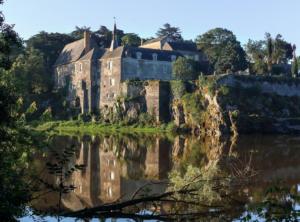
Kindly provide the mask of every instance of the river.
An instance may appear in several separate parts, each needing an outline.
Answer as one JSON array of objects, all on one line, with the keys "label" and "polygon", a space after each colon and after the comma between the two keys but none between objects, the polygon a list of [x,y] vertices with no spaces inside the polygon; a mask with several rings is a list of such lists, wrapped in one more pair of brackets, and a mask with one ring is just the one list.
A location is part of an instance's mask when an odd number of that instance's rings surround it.
[{"label": "river", "polygon": [[[109,204],[123,203],[135,199],[155,196],[174,190],[185,182],[192,188],[197,188],[196,197],[190,194],[174,195],[173,199],[193,202],[197,201],[197,206],[171,201],[161,201],[129,206],[119,212],[114,210],[86,217],[83,221],[100,221],[94,218],[100,217],[109,221],[135,221],[143,219],[153,221],[186,218],[182,214],[190,213],[200,221],[215,220],[239,221],[249,216],[249,220],[256,220],[263,221],[270,216],[276,216],[287,212],[291,214],[298,209],[298,199],[290,197],[299,195],[298,185],[300,181],[300,137],[292,136],[250,135],[232,139],[199,138],[187,136],[178,136],[137,134],[115,135],[79,136],[55,136],[50,139],[50,146],[36,153],[32,166],[39,177],[40,183],[39,188],[36,192],[37,197],[27,208],[32,215],[19,219],[22,221],[32,221],[42,218],[47,221],[76,221],[68,213]],[[173,215],[169,217],[157,217],[134,218],[135,214],[144,215]],[[269,206],[274,200],[279,206],[274,209]],[[196,181],[194,177],[198,173],[201,180]],[[204,203],[210,207],[198,207]],[[65,217],[57,217],[62,211]],[[194,214],[196,210],[200,214]],[[218,212],[213,214],[209,212]]]}]

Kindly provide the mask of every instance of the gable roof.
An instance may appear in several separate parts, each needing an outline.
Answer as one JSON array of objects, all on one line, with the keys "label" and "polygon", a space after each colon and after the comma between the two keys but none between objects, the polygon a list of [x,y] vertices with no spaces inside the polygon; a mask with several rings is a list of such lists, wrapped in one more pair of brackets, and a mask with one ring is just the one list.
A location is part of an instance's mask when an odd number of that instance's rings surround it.
[{"label": "gable roof", "polygon": [[[85,55],[84,39],[81,39],[74,42],[67,44],[62,51],[59,56],[54,65],[55,66],[63,65],[71,63],[79,60],[83,56],[86,58],[88,58],[87,54],[88,54],[93,50],[91,50],[86,54]],[[90,45],[91,43],[91,48],[94,49],[96,48],[98,52],[99,47],[98,47],[96,42],[95,41],[91,35]],[[94,53],[93,51],[91,58],[93,57]]]},{"label": "gable roof", "polygon": [[111,49],[106,49],[105,53],[104,54],[101,58],[102,59],[117,58],[121,58],[123,56],[123,52],[125,47],[123,46],[121,46],[112,51],[109,50]]},{"label": "gable roof", "polygon": [[94,48],[92,49],[87,53],[79,59],[80,61],[87,60],[95,60],[100,58],[105,52],[105,50],[103,49],[98,48]]},{"label": "gable roof", "polygon": [[152,39],[151,39],[143,43],[143,45],[145,45],[157,42],[164,40],[164,39],[168,37],[166,36],[161,36],[163,37],[159,37]]},{"label": "gable roof", "polygon": [[168,43],[171,47],[173,50],[178,51],[188,51],[197,52],[197,45],[195,43],[191,42],[178,42],[180,41],[176,42],[175,41],[173,42],[168,42]]},{"label": "gable roof", "polygon": [[55,66],[61,65],[69,63],[76,61],[80,58],[84,51],[84,39],[83,39],[67,44],[62,51],[59,56],[54,65]]}]

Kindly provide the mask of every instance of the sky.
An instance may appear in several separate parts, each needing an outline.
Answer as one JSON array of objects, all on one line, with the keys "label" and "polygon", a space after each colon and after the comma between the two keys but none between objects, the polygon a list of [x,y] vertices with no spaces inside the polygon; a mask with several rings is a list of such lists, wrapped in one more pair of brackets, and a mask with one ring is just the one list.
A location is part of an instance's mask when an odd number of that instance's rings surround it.
[{"label": "sky", "polygon": [[23,39],[27,39],[31,36],[41,31],[54,32],[69,33],[73,30],[75,26],[87,26],[95,30],[104,25],[111,29],[113,25],[113,17],[117,17],[117,27],[127,32],[133,32],[138,34],[142,37],[148,37],[155,36],[156,31],[166,22],[181,28],[182,34],[185,39],[194,39],[199,35],[213,28],[220,27],[226,28],[234,32],[243,45],[249,38],[256,40],[263,39],[266,32],[270,32],[273,36],[279,33],[288,41],[299,46],[298,51],[300,54],[300,0],[183,0],[153,0],[149,1],[135,0],[5,0],[4,5],[0,7],[6,18],[6,22],[10,24],[15,24],[15,29]]}]

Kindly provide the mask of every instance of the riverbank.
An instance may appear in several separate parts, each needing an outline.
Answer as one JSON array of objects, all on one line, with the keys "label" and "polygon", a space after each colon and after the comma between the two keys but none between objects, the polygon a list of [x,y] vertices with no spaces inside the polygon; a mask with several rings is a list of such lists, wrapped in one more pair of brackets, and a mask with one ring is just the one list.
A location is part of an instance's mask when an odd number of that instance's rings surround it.
[{"label": "riverbank", "polygon": [[86,122],[73,120],[71,121],[60,121],[40,122],[36,122],[31,125],[33,129],[40,132],[44,132],[52,134],[86,134],[93,135],[101,133],[121,133],[125,134],[136,133],[173,133],[177,130],[173,123],[167,124],[163,124],[155,126],[137,125],[130,125],[114,124],[91,122]]}]

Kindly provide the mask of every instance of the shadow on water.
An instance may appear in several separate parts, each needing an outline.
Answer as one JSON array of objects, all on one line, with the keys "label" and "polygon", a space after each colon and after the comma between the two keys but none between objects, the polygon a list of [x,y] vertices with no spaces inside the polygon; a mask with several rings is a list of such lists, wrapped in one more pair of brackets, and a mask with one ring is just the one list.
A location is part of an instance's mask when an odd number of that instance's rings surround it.
[{"label": "shadow on water", "polygon": [[217,220],[237,221],[270,220],[291,220],[298,217],[298,186],[300,179],[300,151],[299,147],[300,137],[282,136],[242,136],[234,141],[220,139],[187,137],[179,136],[172,138],[149,135],[100,135],[79,137],[73,136],[55,136],[51,141],[49,150],[45,153],[37,156],[35,165],[45,169],[39,179],[41,186],[40,191],[36,193],[37,198],[30,204],[34,215],[47,215],[78,218],[125,218],[137,221],[152,220],[168,221],[173,220],[194,220],[198,221]]}]

